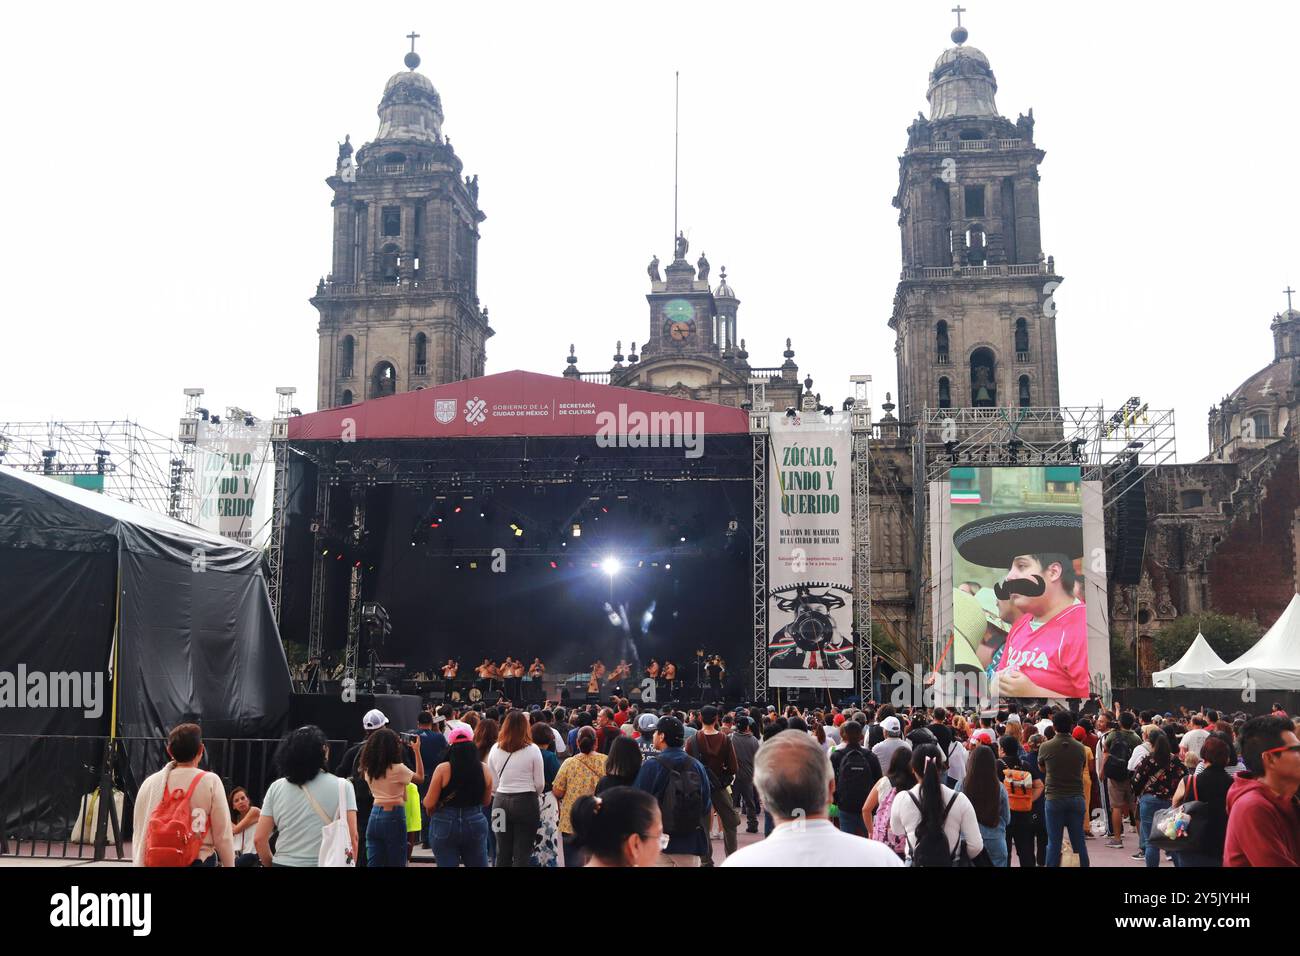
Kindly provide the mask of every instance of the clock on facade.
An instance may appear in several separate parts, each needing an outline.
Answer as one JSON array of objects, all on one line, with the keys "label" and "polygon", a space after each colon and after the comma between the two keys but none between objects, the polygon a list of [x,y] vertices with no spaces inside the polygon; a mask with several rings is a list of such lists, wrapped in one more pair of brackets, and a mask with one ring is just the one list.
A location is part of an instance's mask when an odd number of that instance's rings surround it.
[{"label": "clock on facade", "polygon": [[683,299],[675,299],[668,302],[664,307],[665,321],[664,325],[665,337],[675,342],[683,342],[689,338],[694,330],[694,308],[691,303]]}]

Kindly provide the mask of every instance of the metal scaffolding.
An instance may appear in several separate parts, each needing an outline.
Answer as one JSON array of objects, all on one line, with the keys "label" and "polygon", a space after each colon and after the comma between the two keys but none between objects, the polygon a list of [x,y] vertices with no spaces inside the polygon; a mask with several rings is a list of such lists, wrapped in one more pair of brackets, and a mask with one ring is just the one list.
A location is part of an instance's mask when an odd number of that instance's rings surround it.
[{"label": "metal scaffolding", "polygon": [[1175,422],[1173,409],[1153,409],[1134,396],[1115,409],[1098,406],[1071,407],[922,409],[913,432],[915,564],[913,660],[922,660],[921,650],[927,647],[927,607],[930,588],[930,518],[927,491],[931,483],[946,479],[953,467],[1079,466],[1082,481],[1103,481],[1103,511],[1110,511],[1131,489],[1141,489],[1143,481],[1159,467],[1171,464],[1176,458]]},{"label": "metal scaffolding", "polygon": [[768,657],[767,530],[768,513],[767,495],[770,405],[765,396],[766,378],[750,379],[752,399],[749,414],[752,449],[752,576],[754,657],[753,662],[753,688],[755,701],[765,700],[768,688]]},{"label": "metal scaffolding", "polygon": [[183,457],[181,445],[169,436],[151,430],[131,420],[84,421],[24,421],[0,422],[0,466],[53,477],[167,515],[174,515],[183,482]]},{"label": "metal scaffolding", "polygon": [[854,385],[854,401],[852,409],[853,471],[853,578],[854,624],[857,661],[857,686],[860,700],[865,702],[871,696],[874,685],[874,645],[872,635],[872,607],[871,600],[872,552],[870,498],[870,473],[872,428],[870,387],[871,375],[857,375],[850,378]]}]

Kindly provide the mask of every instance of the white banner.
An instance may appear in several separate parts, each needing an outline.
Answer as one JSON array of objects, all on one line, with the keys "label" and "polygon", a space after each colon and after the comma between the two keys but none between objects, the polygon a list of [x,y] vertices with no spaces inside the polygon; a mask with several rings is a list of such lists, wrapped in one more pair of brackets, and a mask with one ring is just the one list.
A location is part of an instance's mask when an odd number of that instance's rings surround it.
[{"label": "white banner", "polygon": [[239,422],[224,422],[218,425],[201,420],[197,429],[194,523],[202,528],[255,548],[263,548],[269,539],[274,465],[270,439],[271,423],[262,422],[249,426]]},{"label": "white banner", "polygon": [[815,412],[796,417],[772,416],[768,522],[769,560],[769,637],[768,684],[774,687],[854,687],[856,662],[853,635],[852,585],[853,581],[851,419],[845,414],[837,422]]}]

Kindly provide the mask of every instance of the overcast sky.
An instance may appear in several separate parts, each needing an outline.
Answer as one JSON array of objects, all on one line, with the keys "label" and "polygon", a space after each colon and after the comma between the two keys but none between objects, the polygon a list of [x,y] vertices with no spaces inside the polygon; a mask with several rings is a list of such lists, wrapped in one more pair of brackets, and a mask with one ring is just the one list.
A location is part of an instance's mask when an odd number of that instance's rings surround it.
[{"label": "overcast sky", "polygon": [[[6,291],[0,420],[126,417],[174,433],[186,386],[204,386],[209,408],[241,405],[269,417],[277,385],[296,385],[300,409],[315,408],[318,316],[307,300],[330,265],[330,175],[345,132],[359,145],[375,136],[379,96],[417,30],[423,71],[440,91],[452,144],[481,186],[480,294],[497,334],[488,344],[488,373],[520,368],[559,375],[571,341],[585,371],[608,369],[616,340],[644,343],[648,331],[646,262],[672,258],[673,71],[682,71],[680,220],[692,246],[726,271],[741,301],[739,328],[755,365],[777,365],[787,335],[824,401],[838,406],[854,373],[873,374],[876,406],[897,386],[889,316],[901,258],[893,195],[909,122],[924,109],[928,70],[950,42],[953,3],[514,2],[466,3],[23,4],[0,36],[1,107],[8,168],[2,247]],[[1011,118],[1033,106],[1041,149],[1042,243],[1066,281],[1057,294],[1062,403],[1117,405],[1131,395],[1177,411],[1181,460],[1205,455],[1207,408],[1273,358],[1269,319],[1285,306],[1284,286],[1300,282],[1296,47],[1300,4],[1195,4],[971,2],[963,20],[996,71],[998,111]]]}]

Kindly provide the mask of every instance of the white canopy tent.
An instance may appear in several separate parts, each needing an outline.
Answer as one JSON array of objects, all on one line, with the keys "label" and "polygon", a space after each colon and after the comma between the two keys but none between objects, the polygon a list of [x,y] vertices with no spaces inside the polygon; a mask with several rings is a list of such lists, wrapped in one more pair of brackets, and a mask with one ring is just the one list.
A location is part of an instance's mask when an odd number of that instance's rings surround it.
[{"label": "white canopy tent", "polygon": [[1236,688],[1245,686],[1248,680],[1258,689],[1300,690],[1300,595],[1293,595],[1292,600],[1277,621],[1251,649],[1229,664],[1205,672],[1206,687],[1221,688]]},{"label": "white canopy tent", "polygon": [[1169,687],[1206,688],[1214,685],[1207,683],[1206,672],[1212,669],[1222,668],[1227,666],[1212,648],[1200,632],[1179,661],[1168,668],[1152,673],[1152,683],[1153,687]]}]

